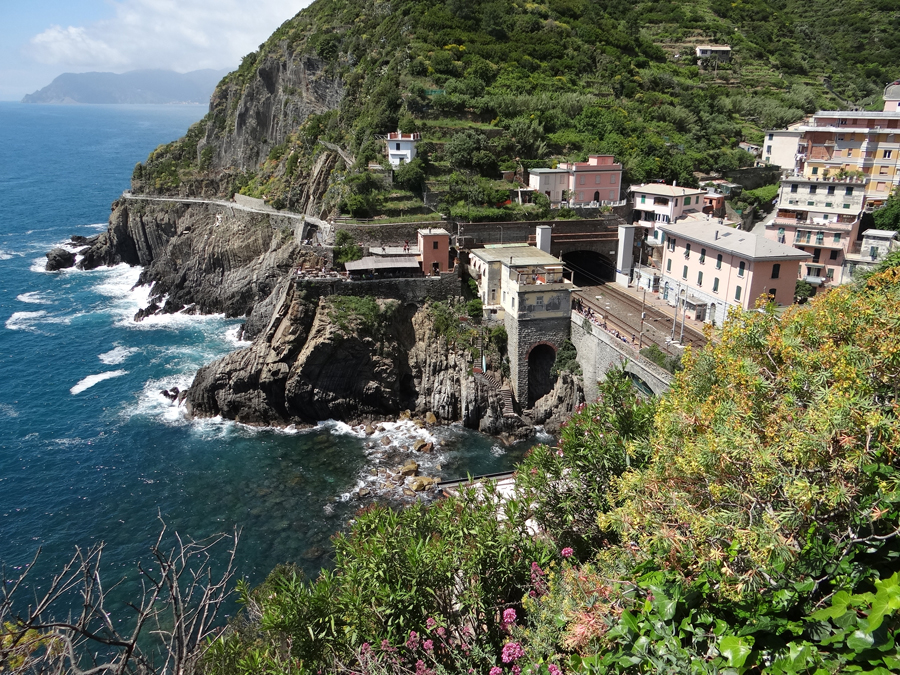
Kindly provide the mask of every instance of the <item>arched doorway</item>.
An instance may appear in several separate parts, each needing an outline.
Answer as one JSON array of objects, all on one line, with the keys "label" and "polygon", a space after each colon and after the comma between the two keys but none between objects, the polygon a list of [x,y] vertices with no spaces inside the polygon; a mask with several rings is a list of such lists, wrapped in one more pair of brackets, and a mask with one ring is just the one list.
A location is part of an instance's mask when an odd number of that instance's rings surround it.
[{"label": "arched doorway", "polygon": [[593,199],[594,202],[598,202],[599,204],[600,199],[600,195],[599,191],[595,191]]},{"label": "arched doorway", "polygon": [[556,350],[550,344],[542,343],[532,348],[528,355],[528,397],[529,405],[533,405],[536,401],[551,391],[554,383],[551,372],[556,358]]}]

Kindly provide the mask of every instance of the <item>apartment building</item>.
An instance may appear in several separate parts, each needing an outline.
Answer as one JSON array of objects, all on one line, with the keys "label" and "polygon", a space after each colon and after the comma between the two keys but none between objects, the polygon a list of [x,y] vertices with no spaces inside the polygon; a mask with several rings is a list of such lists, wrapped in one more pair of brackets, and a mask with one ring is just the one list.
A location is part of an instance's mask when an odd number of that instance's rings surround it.
[{"label": "apartment building", "polygon": [[564,201],[576,205],[618,205],[621,188],[622,165],[616,162],[612,155],[590,155],[587,162],[562,163],[555,169],[529,169],[529,188],[548,196],[553,204]]},{"label": "apartment building", "polygon": [[884,259],[888,255],[900,249],[900,235],[895,231],[868,229],[863,234],[861,240],[854,242],[845,255],[845,262],[844,279],[849,281],[857,270],[872,270],[880,260]]},{"label": "apartment building", "polygon": [[811,258],[812,254],[779,242],[721,225],[715,222],[695,221],[657,225],[665,237],[662,262],[661,297],[673,305],[680,305],[688,318],[722,325],[730,307],[753,308],[761,295],[780,305],[792,304],[801,263]]},{"label": "apartment building", "polygon": [[[900,106],[900,84],[892,83],[884,89],[884,110],[879,112],[859,111],[818,111],[808,122],[794,126],[786,132],[769,131],[766,136],[764,156],[773,163],[808,177],[830,178],[834,176],[860,175],[865,183],[865,208],[871,210],[882,205],[900,182]],[[796,162],[788,166],[775,159],[788,157],[793,154]]]},{"label": "apartment building", "polygon": [[658,244],[663,242],[658,228],[660,224],[673,223],[683,217],[704,212],[704,197],[708,194],[706,189],[680,187],[676,185],[649,183],[651,184],[631,185],[630,190],[633,210],[632,219],[635,224],[648,228],[648,238]]},{"label": "apartment building", "polygon": [[804,262],[800,277],[814,285],[839,284],[850,279],[845,275],[847,254],[854,245],[858,245],[859,221],[864,202],[866,183],[864,178],[834,176],[827,178],[797,175],[783,177],[779,191],[776,217],[766,225],[765,237],[783,244],[788,244],[812,254],[812,258]]}]

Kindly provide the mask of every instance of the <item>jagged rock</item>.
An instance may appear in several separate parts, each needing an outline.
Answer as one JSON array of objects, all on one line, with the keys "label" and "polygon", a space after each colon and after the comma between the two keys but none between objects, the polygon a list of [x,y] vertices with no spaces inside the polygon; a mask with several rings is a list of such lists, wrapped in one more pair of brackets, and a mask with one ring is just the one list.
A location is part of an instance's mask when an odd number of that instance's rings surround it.
[{"label": "jagged rock", "polygon": [[154,302],[145,307],[139,310],[134,316],[134,321],[139,322],[146,318],[155,314],[160,311],[160,306]]},{"label": "jagged rock", "polygon": [[390,437],[386,436],[383,436],[380,442],[383,446],[387,446],[391,445],[392,441]]},{"label": "jagged rock", "polygon": [[47,260],[45,268],[48,271],[57,271],[61,269],[69,268],[74,266],[76,258],[75,254],[63,248],[54,248],[46,254]]},{"label": "jagged rock", "polygon": [[439,422],[433,412],[430,411],[425,414],[425,423],[429,425],[435,425]]},{"label": "jagged rock", "polygon": [[372,436],[375,432],[375,428],[370,424],[369,424],[365,426],[364,433],[368,436]]},{"label": "jagged rock", "polygon": [[557,433],[562,422],[571,417],[578,405],[584,403],[584,393],[580,377],[567,372],[562,372],[550,393],[535,402],[534,408],[530,412],[530,416],[534,424],[543,424],[547,432],[553,434]]},{"label": "jagged rock", "polygon": [[365,498],[369,496],[370,496],[371,492],[370,490],[365,488],[360,488],[362,489],[359,489],[357,494],[359,498]]},{"label": "jagged rock", "polygon": [[400,475],[405,476],[415,476],[418,471],[418,464],[414,461],[411,460],[402,466],[399,470]]},{"label": "jagged rock", "polygon": [[403,494],[408,497],[415,497],[416,493],[408,488],[404,488],[402,491]]},{"label": "jagged rock", "polygon": [[423,447],[427,445],[427,442],[423,439],[418,439],[414,442],[413,449],[416,452],[420,452]]},{"label": "jagged rock", "polygon": [[409,409],[402,411],[401,412],[399,418],[400,421],[405,421],[410,420],[412,415],[411,411]]},{"label": "jagged rock", "polygon": [[411,480],[408,487],[415,492],[420,492],[432,486],[436,481],[432,478],[423,476],[414,478]]},{"label": "jagged rock", "polygon": [[421,452],[425,453],[429,453],[433,451],[435,446],[433,442],[428,442],[422,447]]}]

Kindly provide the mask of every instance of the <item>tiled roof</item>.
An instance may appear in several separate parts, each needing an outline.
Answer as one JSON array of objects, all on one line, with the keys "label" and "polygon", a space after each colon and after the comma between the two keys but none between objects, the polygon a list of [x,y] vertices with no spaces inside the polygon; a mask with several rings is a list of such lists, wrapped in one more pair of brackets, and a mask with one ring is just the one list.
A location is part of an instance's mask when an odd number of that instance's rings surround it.
[{"label": "tiled roof", "polygon": [[683,238],[752,260],[765,259],[803,259],[812,257],[812,255],[801,250],[763,237],[715,223],[679,223],[677,224],[658,224],[657,228],[676,238]]}]

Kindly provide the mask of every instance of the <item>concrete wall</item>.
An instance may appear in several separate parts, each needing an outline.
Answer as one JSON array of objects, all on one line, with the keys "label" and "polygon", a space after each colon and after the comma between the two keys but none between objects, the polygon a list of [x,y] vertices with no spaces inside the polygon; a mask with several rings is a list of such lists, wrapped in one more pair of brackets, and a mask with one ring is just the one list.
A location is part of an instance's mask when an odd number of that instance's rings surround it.
[{"label": "concrete wall", "polygon": [[442,301],[461,296],[461,282],[456,273],[448,273],[438,276],[396,279],[382,279],[363,281],[346,281],[335,279],[310,280],[306,279],[294,281],[298,287],[306,291],[308,297],[318,297],[334,295],[367,296],[422,304],[428,299]]},{"label": "concrete wall", "polygon": [[550,344],[557,352],[569,335],[569,317],[545,319],[517,319],[514,312],[507,312],[504,321],[508,336],[508,351],[511,367],[511,378],[514,394],[522,407],[528,407],[528,356],[532,348],[539,344]]},{"label": "concrete wall", "polygon": [[641,356],[638,350],[588,322],[591,330],[584,330],[585,317],[573,312],[569,320],[571,325],[571,340],[576,348],[578,362],[583,372],[585,400],[590,401],[596,400],[598,393],[598,381],[604,380],[608,369],[626,362],[625,370],[635,375],[648,385],[655,395],[659,395],[668,389],[672,378],[670,373]]}]

